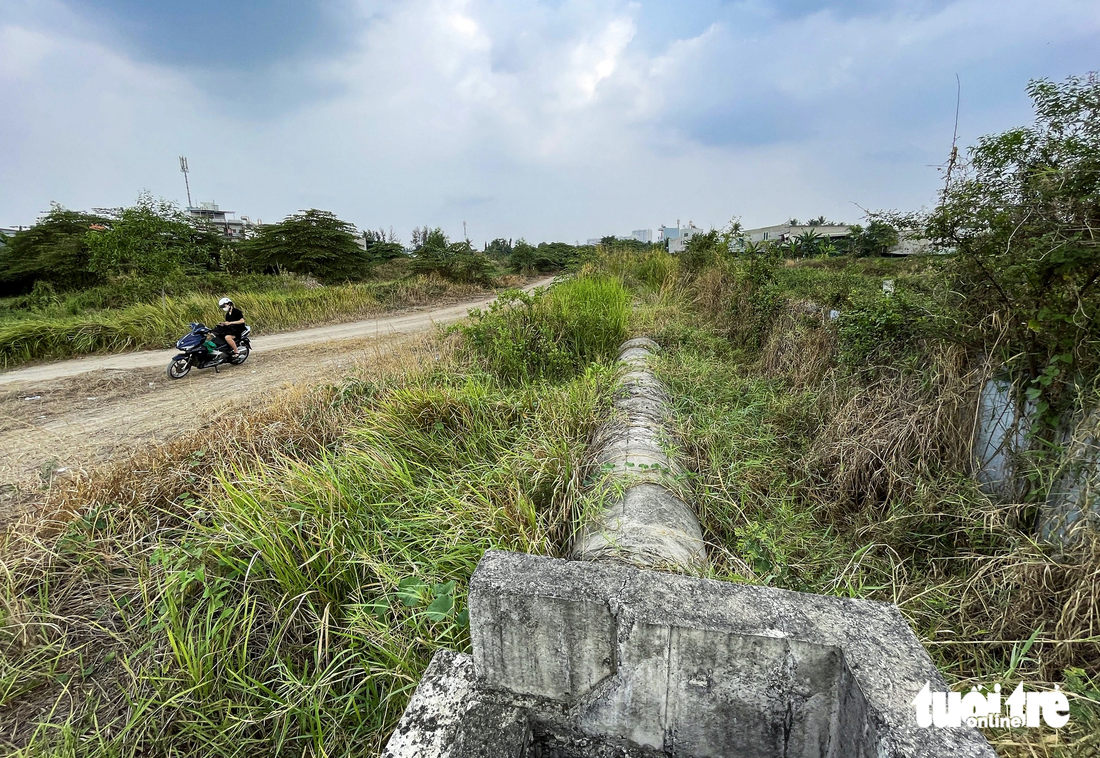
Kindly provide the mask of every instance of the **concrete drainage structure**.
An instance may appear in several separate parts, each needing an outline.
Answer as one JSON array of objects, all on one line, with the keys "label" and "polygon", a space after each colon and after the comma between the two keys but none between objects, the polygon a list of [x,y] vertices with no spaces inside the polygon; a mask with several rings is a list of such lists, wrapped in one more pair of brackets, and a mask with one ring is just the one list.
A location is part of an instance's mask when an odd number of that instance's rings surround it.
[{"label": "concrete drainage structure", "polygon": [[620,562],[647,568],[661,568],[692,572],[705,568],[707,563],[701,527],[693,509],[678,492],[683,486],[686,472],[669,452],[675,448],[669,421],[670,412],[666,389],[647,367],[649,356],[658,349],[657,343],[648,338],[636,338],[622,344],[618,360],[627,367],[614,398],[614,415],[597,432],[593,443],[594,463],[600,467],[601,477],[595,488],[604,492],[608,505],[583,526],[573,543],[571,557],[579,560]]},{"label": "concrete drainage structure", "polygon": [[683,473],[672,455],[666,391],[644,365],[656,344],[647,339],[625,343],[620,358],[628,368],[615,399],[616,416],[596,434],[595,459],[606,475],[596,487],[607,487],[609,505],[589,522],[574,541],[571,561],[496,551],[485,554],[468,588],[472,656],[440,649],[433,658],[385,750],[384,758],[594,758],[675,756],[687,758],[996,758],[993,750],[976,728],[918,728],[912,701],[928,681],[933,691],[947,691],[945,682],[897,609],[888,604],[815,595],[647,570],[650,566],[694,573],[707,565],[699,521],[676,489]]},{"label": "concrete drainage structure", "polygon": [[686,758],[996,758],[985,738],[975,728],[918,728],[912,701],[927,681],[935,692],[948,688],[897,608],[885,604],[728,583],[610,564],[569,561],[492,550],[483,557],[471,581],[469,599],[472,656],[441,650],[435,655],[383,755],[389,758],[466,758],[474,756],[553,758],[680,756]]}]

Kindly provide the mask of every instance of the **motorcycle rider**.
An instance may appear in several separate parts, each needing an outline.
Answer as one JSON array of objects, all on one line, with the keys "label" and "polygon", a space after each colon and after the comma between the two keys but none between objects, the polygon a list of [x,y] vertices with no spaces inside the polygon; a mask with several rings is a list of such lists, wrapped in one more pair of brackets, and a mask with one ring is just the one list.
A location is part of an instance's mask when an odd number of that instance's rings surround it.
[{"label": "motorcycle rider", "polygon": [[214,330],[216,334],[224,339],[231,349],[234,357],[239,356],[236,340],[240,338],[245,327],[245,320],[242,312],[236,307],[231,299],[226,296],[219,300],[218,305],[226,315],[225,319]]}]

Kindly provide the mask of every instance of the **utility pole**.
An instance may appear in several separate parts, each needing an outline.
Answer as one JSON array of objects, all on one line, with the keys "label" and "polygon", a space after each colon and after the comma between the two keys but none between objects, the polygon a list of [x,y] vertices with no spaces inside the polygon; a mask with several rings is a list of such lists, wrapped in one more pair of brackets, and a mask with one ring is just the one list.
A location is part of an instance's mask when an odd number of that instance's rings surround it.
[{"label": "utility pole", "polygon": [[180,168],[181,172],[184,174],[186,191],[187,191],[188,210],[190,211],[192,204],[189,187],[188,173],[189,173],[187,158],[183,156],[179,156]]},{"label": "utility pole", "polygon": [[464,241],[468,241],[467,228],[467,226],[466,221],[463,221],[463,231]]}]

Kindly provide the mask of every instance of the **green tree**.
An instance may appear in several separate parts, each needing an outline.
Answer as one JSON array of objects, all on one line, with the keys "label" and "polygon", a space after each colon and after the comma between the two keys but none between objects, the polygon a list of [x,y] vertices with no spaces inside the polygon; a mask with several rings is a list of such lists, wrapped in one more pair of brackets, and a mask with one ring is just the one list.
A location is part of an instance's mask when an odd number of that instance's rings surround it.
[{"label": "green tree", "polygon": [[510,240],[502,238],[497,238],[485,246],[485,253],[491,257],[500,260],[508,260],[511,256],[513,251],[513,247]]},{"label": "green tree", "polygon": [[523,273],[544,273],[561,270],[577,263],[578,252],[575,246],[560,242],[549,243],[543,242],[534,247],[522,238],[515,243],[509,259],[509,266],[511,270]]},{"label": "green tree", "polygon": [[382,228],[376,231],[368,230],[363,233],[363,239],[369,261],[374,264],[383,262],[407,256],[404,248],[396,237],[392,230],[387,234]]},{"label": "green tree", "polygon": [[942,246],[956,248],[950,271],[959,307],[970,317],[962,320],[964,335],[1016,368],[1029,381],[1028,394],[1044,412],[1053,403],[1057,409],[1066,380],[1079,372],[1089,375],[1100,369],[1100,241],[1095,230],[1100,229],[1100,81],[1094,73],[1056,83],[1044,79],[1031,81],[1027,88],[1035,109],[1035,123],[981,138],[963,166],[952,166],[939,204],[929,218],[925,234]]},{"label": "green tree", "polygon": [[216,265],[217,254],[225,240],[214,230],[196,224],[173,203],[162,199],[155,201],[149,193],[142,193],[134,206],[123,209],[116,218],[108,220],[102,229],[94,229],[87,234],[87,244],[90,255],[88,263],[89,270],[103,277],[131,276],[141,278],[162,278],[178,270],[192,271],[210,268]]},{"label": "green tree", "polygon": [[899,239],[897,229],[888,222],[875,218],[870,221],[867,228],[857,224],[849,226],[848,251],[859,257],[868,257],[885,255],[889,248],[897,244]]},{"label": "green tree", "polygon": [[51,204],[51,210],[32,227],[18,232],[0,246],[0,293],[11,295],[27,292],[38,282],[44,282],[58,289],[73,289],[97,283],[98,276],[89,268],[90,254],[86,236],[91,228],[105,224],[107,219],[95,215],[69,210],[57,204]]},{"label": "green tree", "polygon": [[824,242],[824,238],[816,233],[812,228],[798,235],[792,240],[795,245],[795,253],[796,257],[807,258],[817,256],[821,251]]},{"label": "green tree", "polygon": [[328,211],[309,209],[287,216],[282,222],[261,227],[255,237],[241,243],[240,256],[251,270],[271,272],[282,270],[304,275],[314,276],[327,283],[362,279],[368,275],[373,261],[367,250],[360,246],[354,226]]},{"label": "green tree", "polygon": [[426,229],[414,237],[421,243],[414,251],[410,268],[415,273],[422,274],[434,272],[452,281],[468,283],[489,284],[492,278],[492,262],[486,255],[473,250],[468,240],[452,243],[440,227],[430,231]]}]

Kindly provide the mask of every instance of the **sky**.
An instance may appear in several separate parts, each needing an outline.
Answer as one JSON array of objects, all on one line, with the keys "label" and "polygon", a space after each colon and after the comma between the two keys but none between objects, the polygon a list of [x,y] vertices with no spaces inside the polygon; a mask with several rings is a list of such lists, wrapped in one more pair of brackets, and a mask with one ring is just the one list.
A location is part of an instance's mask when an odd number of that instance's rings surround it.
[{"label": "sky", "polygon": [[646,2],[547,0],[193,0],[185,4],[136,0],[4,0],[0,5],[0,227],[31,223],[54,202],[73,209],[130,205],[142,191],[187,205],[178,156],[188,156],[192,197],[268,223],[307,207],[330,210],[361,228],[392,228],[406,243],[414,226],[436,226],[461,239],[463,221],[476,245],[496,237],[572,241],[677,223],[720,228],[736,217],[748,228],[823,215],[834,221],[858,222],[866,210],[914,210],[934,203],[958,115],[959,145],[1032,121],[1025,85],[1034,78],[1061,79],[1100,68],[1100,4],[1093,0],[788,0]]}]

